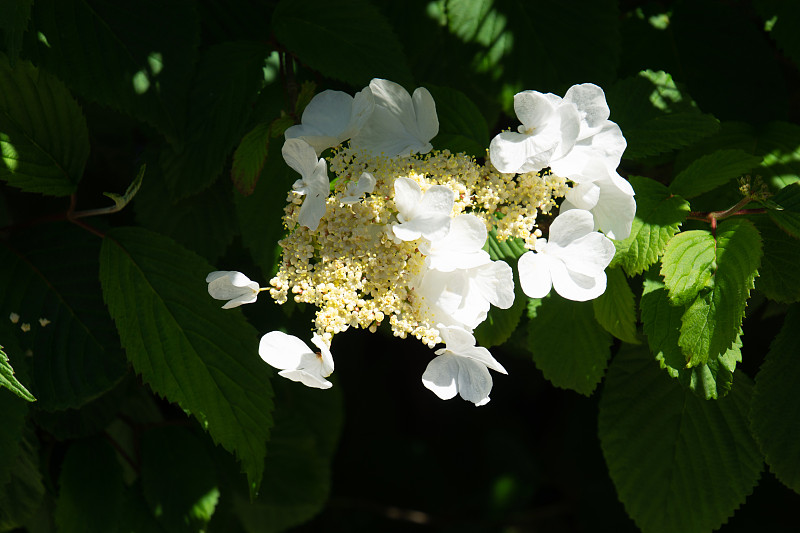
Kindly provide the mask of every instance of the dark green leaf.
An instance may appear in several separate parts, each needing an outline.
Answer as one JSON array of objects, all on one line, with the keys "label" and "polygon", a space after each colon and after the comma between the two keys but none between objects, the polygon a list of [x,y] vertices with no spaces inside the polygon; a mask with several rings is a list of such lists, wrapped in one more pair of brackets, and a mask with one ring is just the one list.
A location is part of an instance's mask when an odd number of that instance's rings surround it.
[{"label": "dark green leaf", "polygon": [[3,350],[3,346],[0,346],[0,387],[4,387],[20,398],[30,402],[36,401],[36,399],[14,376],[14,370],[9,362],[8,357]]},{"label": "dark green leaf", "polygon": [[595,320],[592,302],[572,302],[552,294],[541,301],[531,318],[528,330],[528,342],[535,364],[552,383],[560,388],[571,389],[587,396],[591,394],[600,382],[607,366],[612,342],[612,338]]},{"label": "dark green leaf", "polygon": [[257,333],[237,310],[221,310],[218,302],[208,295],[204,277],[214,269],[202,259],[165,237],[140,228],[117,228],[104,238],[100,259],[100,276],[105,300],[116,323],[129,360],[155,392],[180,405],[196,417],[216,442],[239,457],[252,489],[257,488],[262,476],[266,442],[272,425],[272,390],[269,380],[270,371],[257,355]]},{"label": "dark green leaf", "polygon": [[14,243],[18,249],[0,247],[0,278],[15,281],[8,284],[0,297],[0,307],[21,315],[16,328],[21,346],[30,356],[24,359],[30,379],[28,387],[38,400],[37,407],[46,411],[78,407],[110,390],[128,370],[113,323],[109,319],[100,291],[97,260],[101,242],[96,237],[70,224],[48,226],[42,230],[23,232]]},{"label": "dark green leaf", "polygon": [[609,472],[627,512],[645,533],[706,533],[721,526],[754,488],[763,466],[763,459],[750,433],[747,417],[753,385],[742,375],[729,395],[716,401],[707,401],[697,397],[661,372],[646,349],[631,347],[620,352],[609,369],[600,403],[599,420],[599,436]]},{"label": "dark green leaf", "polygon": [[185,198],[210,186],[223,172],[224,165],[229,155],[245,133],[252,107],[263,84],[263,67],[270,50],[265,44],[233,42],[216,45],[208,49],[200,60],[188,100],[189,117],[186,130],[182,137],[162,153],[161,163],[167,188],[174,198]]},{"label": "dark green leaf", "polygon": [[59,478],[59,489],[55,513],[56,524],[60,533],[105,533],[117,530],[124,489],[122,474],[114,449],[101,438],[76,442],[69,449],[64,459]]},{"label": "dark green leaf", "polygon": [[33,4],[33,0],[13,0],[10,7],[4,5],[4,10],[3,15],[0,19],[0,30],[4,35],[4,43],[12,68],[15,64],[17,58],[22,47],[22,38],[30,18],[31,7]]},{"label": "dark green leaf", "polygon": [[800,416],[800,397],[797,393],[797,383],[800,378],[800,367],[797,363],[797,356],[800,352],[800,307],[794,305],[789,310],[780,333],[773,342],[765,360],[755,380],[755,390],[750,417],[753,431],[766,457],[766,462],[777,478],[795,491],[800,493],[800,426],[796,423]]},{"label": "dark green leaf", "polygon": [[800,240],[789,235],[764,217],[756,217],[754,222],[762,238],[764,252],[758,278],[756,280],[756,288],[769,298],[779,302],[790,303],[800,300],[800,271],[797,267],[800,263]]},{"label": "dark green leaf", "polygon": [[769,179],[769,183],[775,188],[781,188],[798,181],[800,173],[800,125],[783,122],[771,122],[758,131],[758,142],[756,155],[763,155],[763,161],[761,165],[761,175]]},{"label": "dark green leaf", "polygon": [[753,4],[756,10],[766,24],[772,23],[768,34],[794,63],[796,67],[800,67],[800,36],[795,30],[800,24],[800,10],[797,2],[786,2],[778,0],[756,0]]},{"label": "dark green leaf", "polygon": [[326,0],[309,0],[299,3],[289,0],[283,0],[276,6],[272,20],[272,29],[278,41],[293,53],[302,62],[325,76],[343,81],[359,89],[369,84],[371,78],[385,78],[403,85],[411,84],[412,78],[402,48],[390,24],[377,9],[365,0],[354,0],[344,3],[332,3]]},{"label": "dark green leaf", "polygon": [[683,317],[679,343],[689,366],[702,365],[729,350],[739,333],[747,299],[753,286],[762,251],[760,234],[750,221],[739,218],[731,218],[722,222],[717,229],[715,255],[716,270],[708,285],[708,291],[702,291],[692,303],[688,305]]},{"label": "dark green leaf", "polygon": [[661,366],[671,377],[676,378],[683,387],[687,388],[703,399],[716,399],[725,395],[730,391],[736,364],[741,361],[741,343],[738,337],[727,351],[701,365],[688,368],[685,357],[678,343],[684,306],[671,306],[664,283],[652,272],[653,278],[646,278],[641,303],[641,312],[644,332],[647,336],[649,346]]},{"label": "dark green leaf", "polygon": [[665,186],[648,178],[630,175],[629,179],[636,193],[637,208],[630,235],[627,239],[615,242],[617,250],[611,266],[621,265],[629,277],[639,274],[656,262],[663,253],[669,240],[675,235],[689,212],[689,202],[678,196],[673,196]]},{"label": "dark green leaf", "polygon": [[22,439],[19,451],[10,469],[11,480],[0,487],[0,502],[4,502],[0,509],[0,531],[8,531],[15,528],[20,527],[38,511],[45,492],[39,465],[38,451],[35,444],[35,437],[31,432]]},{"label": "dark green leaf", "polygon": [[489,142],[488,126],[480,111],[475,104],[460,91],[448,88],[427,86],[436,102],[436,110],[439,121],[439,134],[430,142],[439,150],[447,149],[454,153],[464,152],[470,155],[480,158],[485,157]]},{"label": "dark green leaf", "polygon": [[595,318],[602,327],[617,338],[623,341],[639,345],[636,328],[636,306],[633,293],[621,269],[614,268],[606,270],[607,278],[607,286],[605,292],[597,298],[592,300]]},{"label": "dark green leaf", "polygon": [[183,131],[187,118],[186,96],[196,59],[200,35],[200,23],[192,1],[186,0],[163,2],[156,0],[36,0],[33,11],[33,30],[30,41],[26,42],[26,50],[35,62],[60,77],[77,93],[87,99],[116,109],[155,126],[171,140]]},{"label": "dark green leaf", "polygon": [[231,176],[238,191],[245,196],[251,194],[255,188],[258,178],[264,166],[268,153],[271,125],[266,123],[262,123],[257,125],[243,137],[233,156],[233,164],[231,172]]},{"label": "dark green leaf", "polygon": [[155,429],[148,432],[142,437],[141,452],[141,467],[142,487],[151,512],[168,532],[191,532],[203,530],[213,514],[220,494],[210,456],[203,442],[185,428],[175,426]]},{"label": "dark green leaf", "polygon": [[780,190],[777,194],[769,199],[783,209],[777,210],[769,210],[768,215],[775,223],[785,231],[795,237],[800,239],[800,183],[796,182]]},{"label": "dark green leaf", "polygon": [[502,309],[492,306],[488,312],[486,319],[478,325],[474,332],[478,344],[487,348],[505,343],[511,336],[516,329],[523,314],[527,307],[528,297],[521,292],[522,291],[517,288],[514,302],[509,309]]},{"label": "dark green leaf", "polygon": [[82,175],[89,152],[88,130],[81,109],[63,84],[53,76],[36,68],[26,61],[21,61],[12,69],[5,55],[0,53],[0,156],[0,178],[28,192],[35,192],[55,196],[65,196],[74,192]]},{"label": "dark green leaf", "polygon": [[16,460],[20,453],[23,439],[23,431],[28,410],[26,402],[15,396],[11,392],[0,389],[0,426],[2,430],[0,434],[0,488],[10,481],[11,471]]},{"label": "dark green leaf", "polygon": [[700,158],[694,162],[676,176],[670,185],[670,191],[685,198],[691,198],[712,190],[726,183],[732,179],[743,175],[760,164],[762,158],[753,156],[742,150],[721,150]]}]

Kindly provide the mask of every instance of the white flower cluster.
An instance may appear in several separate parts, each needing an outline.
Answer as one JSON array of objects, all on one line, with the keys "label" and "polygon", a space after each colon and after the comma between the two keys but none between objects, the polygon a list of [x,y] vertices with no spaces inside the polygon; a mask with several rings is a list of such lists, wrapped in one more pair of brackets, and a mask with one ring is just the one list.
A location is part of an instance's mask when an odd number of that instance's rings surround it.
[{"label": "white flower cluster", "polygon": [[[294,300],[318,307],[313,338],[317,353],[296,337],[275,331],[265,334],[259,346],[260,356],[283,376],[316,388],[330,388],[327,378],[334,370],[330,346],[333,335],[352,327],[374,330],[386,319],[395,336],[412,335],[431,347],[444,342],[422,376],[423,384],[443,400],[457,395],[480,406],[488,402],[492,384],[490,370],[507,373],[487,349],[477,346],[473,331],[486,317],[491,305],[507,309],[514,303],[513,269],[504,261],[493,261],[485,250],[489,229],[500,240],[519,237],[528,249],[517,264],[522,291],[531,298],[542,298],[553,288],[564,298],[585,302],[605,292],[605,270],[616,251],[610,238],[623,239],[629,235],[635,209],[632,187],[616,171],[626,144],[619,127],[611,121],[603,90],[593,84],[574,85],[563,98],[529,90],[515,95],[515,109],[522,124],[516,132],[502,132],[491,141],[488,164],[481,165],[467,155],[430,151],[439,127],[434,100],[424,87],[411,94],[396,83],[376,78],[354,97],[339,91],[325,91],[315,96],[304,111],[301,124],[288,128],[282,152],[286,163],[300,175],[288,197],[284,217],[287,235],[280,243],[284,251],[279,272],[265,289],[238,272],[212,272],[207,279],[211,296],[226,301],[225,309],[254,301],[260,291],[268,290],[277,303],[284,303],[292,293]],[[544,240],[536,222],[538,214],[548,214],[564,198]],[[329,147],[333,149],[329,158],[319,158]]]}]

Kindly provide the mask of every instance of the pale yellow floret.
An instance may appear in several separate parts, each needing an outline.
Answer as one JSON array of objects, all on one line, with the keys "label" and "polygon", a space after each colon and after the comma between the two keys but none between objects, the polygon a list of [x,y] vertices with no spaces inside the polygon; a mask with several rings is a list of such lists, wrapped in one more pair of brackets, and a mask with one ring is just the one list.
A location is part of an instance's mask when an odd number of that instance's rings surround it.
[{"label": "pale yellow floret", "polygon": [[[418,183],[423,192],[434,185],[445,185],[454,192],[455,198],[452,216],[467,212],[482,218],[488,230],[495,229],[498,239],[521,238],[529,249],[541,233],[536,227],[537,213],[547,213],[568,190],[565,180],[547,173],[529,173],[515,177],[500,174],[490,165],[479,165],[473,157],[444,151],[397,159],[367,156],[344,147],[334,151],[327,164],[335,177],[331,195],[327,198],[326,211],[315,232],[297,224],[303,197],[289,192],[283,218],[288,235],[279,243],[283,251],[280,269],[270,282],[269,295],[280,304],[286,303],[290,294],[295,301],[311,304],[317,308],[314,326],[317,333],[330,344],[331,337],[352,327],[377,331],[378,326],[387,322],[394,335],[404,338],[410,334],[432,348],[442,341],[425,301],[415,301],[414,289],[423,275],[425,258],[418,249],[418,241],[406,242],[395,239],[390,228],[397,215],[394,200],[394,181],[400,177],[410,178]],[[376,180],[374,190],[357,203],[344,204],[340,201],[349,182],[359,179],[364,172],[370,172]]]}]

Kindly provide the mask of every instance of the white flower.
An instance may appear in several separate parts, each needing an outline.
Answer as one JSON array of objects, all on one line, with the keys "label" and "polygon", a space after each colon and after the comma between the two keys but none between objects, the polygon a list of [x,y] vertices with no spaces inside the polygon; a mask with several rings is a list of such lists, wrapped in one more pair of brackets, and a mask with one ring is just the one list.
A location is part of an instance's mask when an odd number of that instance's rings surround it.
[{"label": "white flower", "polygon": [[439,185],[433,185],[423,194],[419,184],[410,178],[397,178],[394,183],[395,193],[394,201],[398,211],[397,219],[401,223],[392,225],[393,234],[398,238],[404,241],[411,241],[423,237],[430,240],[442,239],[449,232],[451,220],[450,215],[454,204],[455,194],[452,190],[445,186]]},{"label": "white flower", "polygon": [[518,132],[503,132],[493,138],[490,144],[490,160],[497,170],[502,173],[521,173],[538,171],[548,166],[551,159],[558,158],[569,152],[577,139],[580,131],[580,115],[575,105],[551,93],[544,94],[534,91],[525,91],[514,95],[514,106],[516,114],[522,123],[518,128]]},{"label": "white flower", "polygon": [[285,139],[300,138],[313,147],[317,156],[327,148],[336,146],[355,135],[364,125],[371,115],[374,108],[374,99],[370,89],[366,88],[353,97],[342,91],[326,90],[314,96],[305,109],[302,116],[301,124],[289,127],[285,133]]},{"label": "white flower", "polygon": [[376,181],[372,174],[364,172],[358,180],[357,182],[350,182],[347,186],[344,192],[344,196],[341,198],[340,202],[344,204],[350,204],[358,202],[364,194],[373,192]]},{"label": "white flower", "polygon": [[436,241],[424,241],[419,245],[419,249],[426,257],[428,267],[444,272],[448,272],[458,269],[466,269],[488,264],[491,260],[488,253],[482,249],[487,239],[487,232],[485,224],[477,217],[471,214],[461,214],[451,220],[450,229],[446,236]]},{"label": "white flower", "polygon": [[326,210],[326,201],[330,191],[330,183],[327,173],[327,165],[325,160],[321,158],[317,161],[317,156],[313,148],[307,143],[300,139],[289,139],[283,145],[282,152],[284,159],[288,165],[300,174],[302,178],[294,183],[293,188],[294,192],[306,196],[300,210],[298,220],[300,224],[312,230],[316,230],[322,217]]},{"label": "white flower", "polygon": [[419,284],[415,291],[423,306],[429,314],[433,323],[440,323],[446,326],[459,326],[470,331],[486,319],[491,304],[504,310],[512,306],[514,299],[514,289],[513,272],[510,266],[503,261],[491,261],[487,264],[467,269],[458,269],[448,272],[444,272],[434,269],[427,269],[422,276]]},{"label": "white flower", "polygon": [[525,294],[532,298],[541,298],[547,295],[552,287],[564,298],[575,301],[586,301],[596,298],[604,292],[606,287],[606,275],[604,271],[614,256],[615,248],[612,242],[602,234],[595,232],[592,214],[585,210],[575,209],[561,213],[550,226],[549,242],[545,239],[538,239],[535,246],[536,252],[527,252],[520,257],[518,264],[521,288]]},{"label": "white flower", "polygon": [[[618,125],[610,121],[606,121],[597,131],[588,136],[577,141],[570,152],[561,157],[550,162],[550,168],[557,176],[566,177],[575,182],[589,182],[599,179],[597,170],[600,165],[604,166],[609,172],[613,172],[619,164],[627,143]],[[601,177],[605,174],[601,172]]]},{"label": "white flower", "polygon": [[312,338],[312,343],[316,345],[320,351],[316,353],[297,337],[278,331],[272,331],[262,337],[259,344],[259,354],[265,362],[280,370],[279,375],[313,388],[328,389],[333,385],[326,379],[334,370],[334,362],[330,351],[323,339],[316,334]]},{"label": "white flower", "polygon": [[595,181],[578,183],[567,193],[564,201],[560,207],[561,213],[574,209],[583,209],[591,212],[594,218],[594,229],[603,231],[607,236],[613,239],[622,240],[629,236],[636,209],[636,203],[634,199],[634,191],[629,182],[623,178],[615,171],[609,171],[601,165],[594,174],[601,177]]},{"label": "white flower", "polygon": [[434,100],[427,89],[417,87],[412,96],[399,84],[383,79],[373,79],[369,86],[375,101],[374,111],[362,129],[351,138],[351,146],[375,155],[384,155],[390,158],[428,152],[433,148],[429,141],[438,134],[439,124]]},{"label": "white flower", "polygon": [[220,300],[229,300],[221,307],[224,309],[230,309],[246,303],[252,303],[256,301],[260,288],[257,282],[252,281],[242,273],[234,271],[217,271],[209,273],[206,279],[208,286],[208,292],[214,298]]},{"label": "white flower", "polygon": [[476,341],[471,333],[459,327],[449,327],[439,324],[438,329],[447,347],[435,351],[436,356],[428,365],[422,377],[423,385],[436,394],[439,398],[447,400],[458,394],[465,400],[473,402],[477,406],[484,405],[490,401],[489,395],[493,384],[488,368],[506,374],[506,370],[492,356],[486,348],[476,346]]}]

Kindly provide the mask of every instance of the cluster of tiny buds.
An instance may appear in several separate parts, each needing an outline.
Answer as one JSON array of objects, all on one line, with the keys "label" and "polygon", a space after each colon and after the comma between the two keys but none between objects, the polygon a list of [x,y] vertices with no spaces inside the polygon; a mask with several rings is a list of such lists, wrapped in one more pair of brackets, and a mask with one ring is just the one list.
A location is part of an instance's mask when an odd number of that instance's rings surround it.
[{"label": "cluster of tiny buds", "polygon": [[[26,333],[31,330],[31,326],[29,322],[20,322],[21,317],[18,313],[10,312],[9,319],[13,325],[19,324],[22,332]],[[45,327],[51,323],[50,319],[44,318],[39,318],[38,321],[41,327]]]}]

